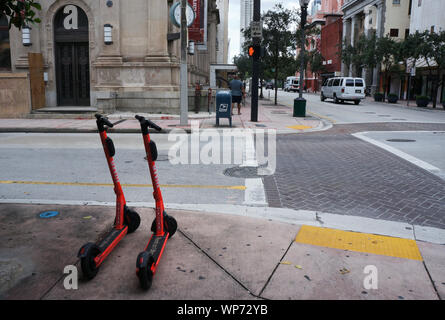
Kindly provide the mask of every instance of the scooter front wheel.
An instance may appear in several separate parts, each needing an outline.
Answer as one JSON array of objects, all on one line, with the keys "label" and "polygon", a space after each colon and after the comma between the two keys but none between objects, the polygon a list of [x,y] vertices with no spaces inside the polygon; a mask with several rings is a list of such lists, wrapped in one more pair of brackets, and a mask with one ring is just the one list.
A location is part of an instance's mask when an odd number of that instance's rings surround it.
[{"label": "scooter front wheel", "polygon": [[[146,264],[147,265],[140,266],[138,267],[137,276],[138,276],[140,285],[143,290],[147,290],[151,288],[153,280],[153,273],[151,269],[154,262],[152,256],[149,256],[148,260]],[[143,251],[138,257],[138,262],[145,254],[145,258],[147,253]]]},{"label": "scooter front wheel", "polygon": [[125,222],[128,227],[128,233],[132,233],[137,230],[137,229],[139,226],[141,221],[140,217],[138,213],[130,209],[127,209],[125,212]]},{"label": "scooter front wheel", "polygon": [[101,252],[98,246],[94,244],[95,245],[89,245],[85,246],[85,252],[82,257],[81,260],[81,266],[82,272],[85,278],[89,280],[93,279],[97,274],[99,270],[94,260]]}]

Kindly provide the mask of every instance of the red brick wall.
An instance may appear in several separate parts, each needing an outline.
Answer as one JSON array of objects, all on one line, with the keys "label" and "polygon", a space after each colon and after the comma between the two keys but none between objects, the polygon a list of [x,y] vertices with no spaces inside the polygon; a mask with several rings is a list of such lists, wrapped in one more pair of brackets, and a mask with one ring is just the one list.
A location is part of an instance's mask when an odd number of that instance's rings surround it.
[{"label": "red brick wall", "polygon": [[338,54],[340,52],[340,48],[342,40],[342,33],[343,23],[341,17],[338,20],[322,27],[321,34],[321,53],[325,61],[332,60],[332,64],[325,64],[326,71],[329,72],[341,71],[341,60]]}]

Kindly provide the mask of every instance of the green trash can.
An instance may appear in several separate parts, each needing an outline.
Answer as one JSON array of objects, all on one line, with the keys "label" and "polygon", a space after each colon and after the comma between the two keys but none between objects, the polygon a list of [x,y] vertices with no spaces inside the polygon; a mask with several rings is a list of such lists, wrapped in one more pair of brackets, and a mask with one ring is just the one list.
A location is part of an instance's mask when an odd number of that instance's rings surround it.
[{"label": "green trash can", "polygon": [[306,100],[303,98],[297,98],[293,100],[295,101],[294,102],[293,117],[306,117]]}]

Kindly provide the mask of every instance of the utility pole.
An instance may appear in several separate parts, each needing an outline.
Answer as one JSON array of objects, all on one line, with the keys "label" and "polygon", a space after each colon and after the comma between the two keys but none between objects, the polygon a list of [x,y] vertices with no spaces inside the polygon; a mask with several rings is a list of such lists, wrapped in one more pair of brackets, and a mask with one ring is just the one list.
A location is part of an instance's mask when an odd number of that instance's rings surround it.
[{"label": "utility pole", "polygon": [[[251,122],[258,122],[258,91],[259,69],[260,58],[259,54],[253,55],[252,64],[252,86],[251,109]],[[261,18],[261,0],[254,0],[253,13],[253,21],[259,23]],[[258,48],[259,48],[261,42],[261,38],[253,38],[253,45]]]},{"label": "utility pole", "polygon": [[180,34],[181,44],[181,53],[180,76],[180,126],[188,126],[188,81],[187,58],[187,21],[186,14],[187,0],[181,0],[181,30]]}]

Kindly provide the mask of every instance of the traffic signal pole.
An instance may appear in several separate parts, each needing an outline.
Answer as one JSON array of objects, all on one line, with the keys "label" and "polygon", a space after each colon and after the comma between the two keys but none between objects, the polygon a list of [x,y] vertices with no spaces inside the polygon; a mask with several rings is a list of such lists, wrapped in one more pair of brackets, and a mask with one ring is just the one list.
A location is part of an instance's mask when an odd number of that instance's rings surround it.
[{"label": "traffic signal pole", "polygon": [[[252,89],[251,104],[251,122],[258,122],[258,91],[259,69],[260,59],[259,54],[254,54],[252,58],[252,86],[251,91]],[[261,18],[260,10],[261,10],[261,0],[254,0],[253,13],[253,21],[259,22]],[[257,38],[253,38],[253,46],[260,46],[261,39]]]}]

